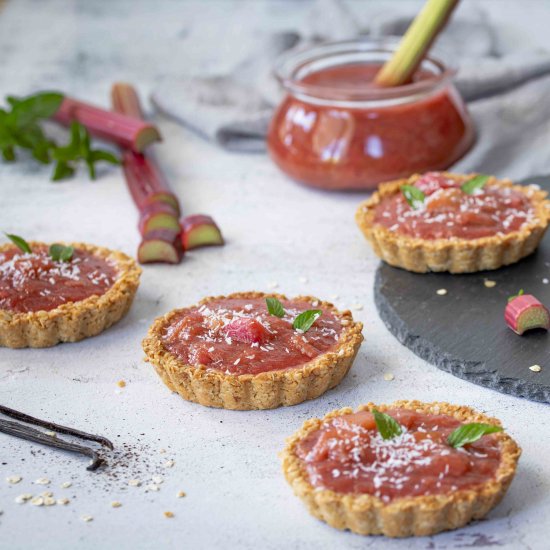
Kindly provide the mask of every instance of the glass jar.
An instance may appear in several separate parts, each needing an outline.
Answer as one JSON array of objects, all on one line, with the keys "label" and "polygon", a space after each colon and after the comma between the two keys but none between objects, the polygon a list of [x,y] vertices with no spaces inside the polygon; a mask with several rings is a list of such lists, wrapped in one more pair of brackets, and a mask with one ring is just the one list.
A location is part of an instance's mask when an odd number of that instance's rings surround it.
[{"label": "glass jar", "polygon": [[273,116],[268,133],[268,149],[271,157],[283,172],[298,182],[320,188],[334,190],[353,190],[372,189],[380,182],[409,176],[413,173],[446,169],[462,157],[476,140],[473,124],[463,101],[452,82],[455,71],[432,57],[425,58],[418,70],[412,83],[392,88],[377,87],[372,82],[377,71],[393,53],[398,42],[395,38],[377,40],[361,40],[331,43],[288,54],[279,60],[275,69],[275,75],[287,93]]}]

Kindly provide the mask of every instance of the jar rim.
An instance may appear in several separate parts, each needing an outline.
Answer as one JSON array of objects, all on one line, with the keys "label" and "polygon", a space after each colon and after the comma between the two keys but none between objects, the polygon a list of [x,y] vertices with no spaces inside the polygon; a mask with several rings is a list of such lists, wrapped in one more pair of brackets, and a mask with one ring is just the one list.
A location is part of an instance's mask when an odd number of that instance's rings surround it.
[{"label": "jar rim", "polygon": [[281,56],[276,60],[273,72],[279,83],[291,94],[326,100],[364,101],[375,100],[400,100],[432,92],[447,84],[456,73],[456,69],[451,65],[440,60],[438,56],[429,55],[424,58],[420,66],[434,76],[396,87],[367,87],[360,89],[355,86],[341,86],[333,87],[302,82],[303,77],[316,71],[315,66],[324,63],[329,63],[318,69],[368,61],[380,63],[386,61],[396,49],[401,39],[395,35],[376,38],[369,37],[351,40],[324,43],[319,45],[294,48]]}]

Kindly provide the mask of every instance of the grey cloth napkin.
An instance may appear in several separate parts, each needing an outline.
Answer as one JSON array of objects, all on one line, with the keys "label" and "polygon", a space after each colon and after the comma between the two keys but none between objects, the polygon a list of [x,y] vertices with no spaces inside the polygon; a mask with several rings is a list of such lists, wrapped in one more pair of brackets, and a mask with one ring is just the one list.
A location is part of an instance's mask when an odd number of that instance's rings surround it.
[{"label": "grey cloth napkin", "polygon": [[[517,43],[513,44],[514,49],[509,53],[504,46],[509,40],[504,31],[493,25],[486,13],[476,8],[464,10],[461,6],[435,45],[442,52],[452,52],[452,58],[445,54],[443,59],[459,65],[456,85],[466,100],[477,127],[478,141],[471,151],[457,164],[456,169],[464,171],[484,171],[517,179],[550,171],[550,149],[547,145],[550,131],[550,52],[525,50]],[[277,56],[295,46],[304,46],[322,41],[348,39],[359,36],[401,35],[408,26],[414,14],[389,11],[368,15],[368,23],[363,23],[366,14],[352,12],[349,6],[341,0],[317,0],[305,28],[295,31],[280,32],[264,37],[250,57],[241,61],[228,75],[185,78],[162,82],[152,94],[152,100],[157,109],[225,149],[241,152],[260,152],[265,150],[265,138],[271,114],[281,95],[269,70]]]}]

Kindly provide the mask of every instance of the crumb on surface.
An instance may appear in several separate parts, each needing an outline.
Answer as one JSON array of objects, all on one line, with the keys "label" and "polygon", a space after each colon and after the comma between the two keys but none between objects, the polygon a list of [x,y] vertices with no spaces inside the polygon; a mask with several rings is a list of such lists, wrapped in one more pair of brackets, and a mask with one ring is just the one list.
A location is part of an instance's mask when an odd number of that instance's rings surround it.
[{"label": "crumb on surface", "polygon": [[529,369],[530,370],[533,372],[537,372],[535,373],[541,372],[542,368],[540,365],[535,364],[535,365],[530,366]]},{"label": "crumb on surface", "polygon": [[15,475],[14,476],[10,476],[6,477],[6,481],[11,484],[15,484],[19,483],[23,479],[21,476]]},{"label": "crumb on surface", "polygon": [[436,290],[436,294],[440,296],[443,296],[447,294],[447,290],[443,288]]},{"label": "crumb on surface", "polygon": [[164,514],[165,517],[168,518],[172,518],[174,517],[174,513],[170,511],[165,511]]},{"label": "crumb on surface", "polygon": [[34,481],[34,484],[42,485],[46,485],[50,484],[50,480],[46,478],[38,478],[38,479]]},{"label": "crumb on surface", "polygon": [[486,279],[484,281],[484,286],[487,288],[492,288],[496,286],[497,282],[492,280]]},{"label": "crumb on surface", "polygon": [[395,379],[395,376],[391,373],[388,373],[384,374],[384,380],[389,381],[391,381]]},{"label": "crumb on surface", "polygon": [[124,380],[120,380],[117,382],[117,386],[120,388],[124,388],[126,386],[126,382]]},{"label": "crumb on surface", "polygon": [[183,491],[179,491],[177,494],[177,498],[181,498],[186,497],[186,493]]}]

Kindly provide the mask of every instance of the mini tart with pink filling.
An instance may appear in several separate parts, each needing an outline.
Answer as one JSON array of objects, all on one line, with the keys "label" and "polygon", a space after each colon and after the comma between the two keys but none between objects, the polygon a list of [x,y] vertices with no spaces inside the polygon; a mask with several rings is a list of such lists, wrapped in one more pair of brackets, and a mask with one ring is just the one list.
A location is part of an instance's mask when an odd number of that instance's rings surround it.
[{"label": "mini tart with pink filling", "polygon": [[138,287],[141,270],[133,259],[120,252],[84,243],[69,244],[75,249],[69,261],[53,260],[49,253],[49,245],[37,242],[30,242],[32,253],[25,253],[12,244],[0,245],[0,346],[15,348],[32,347],[36,348],[49,347],[61,342],[74,342],[97,335],[121,319],[129,310]]},{"label": "mini tart with pink filling", "polygon": [[[184,399],[212,407],[240,410],[267,409],[297,404],[317,397],[339,384],[351,367],[362,341],[362,324],[353,321],[350,311],[339,312],[332,304],[305,295],[289,299],[282,295],[247,292],[203,299],[198,305],[172,311],[154,322],[142,344],[146,356],[168,388],[180,394]],[[320,310],[321,314],[306,332],[293,329],[293,321],[300,313],[313,309]],[[284,309],[284,317],[269,314],[266,304],[266,297],[278,298]]]},{"label": "mini tart with pink filling", "polygon": [[[482,188],[468,194],[461,190],[462,184],[476,176],[434,172],[381,184],[378,191],[360,205],[356,213],[356,222],[378,256],[390,265],[421,273],[432,271],[439,272],[464,273],[496,269],[516,262],[534,252],[542,239],[550,221],[550,201],[546,199],[547,193],[534,186],[515,185],[510,181],[490,177]],[[426,195],[423,202],[410,206],[402,193],[403,185],[415,186]]]},{"label": "mini tart with pink filling", "polygon": [[[472,520],[482,518],[502,499],[514,476],[521,450],[512,438],[503,431],[486,435],[474,442],[455,449],[446,440],[456,428],[466,423],[483,423],[500,426],[500,422],[468,407],[440,403],[424,403],[417,401],[397,401],[389,405],[375,405],[371,403],[361,406],[355,412],[349,408],[333,411],[321,419],[310,419],[288,441],[282,455],[284,475],[298,497],[302,499],[312,515],[338,529],[347,529],[362,535],[384,535],[392,537],[425,536],[464,526]],[[399,422],[403,432],[392,439],[383,439],[377,429],[372,413],[373,408],[387,414]]]}]

